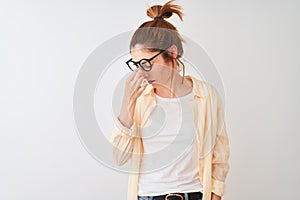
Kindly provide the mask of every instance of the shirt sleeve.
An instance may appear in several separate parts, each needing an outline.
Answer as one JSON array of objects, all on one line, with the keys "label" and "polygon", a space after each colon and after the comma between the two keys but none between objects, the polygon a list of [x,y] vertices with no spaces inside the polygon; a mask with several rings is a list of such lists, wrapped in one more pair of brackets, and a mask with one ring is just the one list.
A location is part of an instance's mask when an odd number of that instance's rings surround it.
[{"label": "shirt sleeve", "polygon": [[212,166],[212,192],[220,196],[224,195],[226,189],[226,185],[225,180],[229,171],[230,167],[228,161],[230,153],[229,143],[226,129],[226,125],[224,123],[224,127],[221,133],[221,134],[216,137],[216,143],[213,151]]},{"label": "shirt sleeve", "polygon": [[136,129],[135,123],[129,128],[125,127],[120,121],[118,117],[117,117],[114,122],[114,127],[112,131],[110,133],[110,142],[113,146],[113,158],[117,165],[121,166],[125,164],[132,156],[135,137],[135,133]]},{"label": "shirt sleeve", "polygon": [[213,117],[213,124],[215,133],[214,144],[212,158],[212,192],[219,196],[225,195],[226,185],[225,181],[230,168],[229,161],[230,151],[229,140],[226,127],[224,107],[220,97],[216,89],[214,87],[212,90],[214,94],[213,103],[215,108],[213,112],[214,112]]}]

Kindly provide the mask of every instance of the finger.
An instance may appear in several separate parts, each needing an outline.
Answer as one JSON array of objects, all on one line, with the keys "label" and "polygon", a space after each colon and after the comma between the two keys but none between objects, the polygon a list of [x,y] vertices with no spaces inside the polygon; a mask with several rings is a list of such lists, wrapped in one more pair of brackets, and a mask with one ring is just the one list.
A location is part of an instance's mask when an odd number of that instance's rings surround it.
[{"label": "finger", "polygon": [[131,84],[131,85],[135,85],[138,83],[136,83],[140,78],[140,77],[144,76],[142,74],[142,70],[138,71],[137,71],[134,78],[132,79]]},{"label": "finger", "polygon": [[130,83],[131,82],[139,71],[141,71],[140,68],[135,69],[130,75],[128,79]]},{"label": "finger", "polygon": [[147,86],[147,84],[142,85],[144,86],[138,88],[134,95],[134,98],[138,98],[143,92],[146,88]]},{"label": "finger", "polygon": [[135,94],[137,87],[138,89],[137,85],[141,83],[138,83],[140,78],[144,78],[140,76],[135,76],[134,79],[135,80],[131,80],[133,81],[129,82],[128,86],[128,90],[130,94],[130,96],[134,96],[134,92]]},{"label": "finger", "polygon": [[145,85],[147,85],[147,79],[146,81],[146,83],[142,85],[142,84],[144,80],[145,79],[146,79],[144,76],[143,76],[139,77],[139,78],[136,82],[134,87],[134,91],[135,91],[144,86]]},{"label": "finger", "polygon": [[138,88],[139,88],[141,83],[143,79],[143,77],[139,76],[141,77],[135,77],[135,79],[136,80],[132,81],[131,85],[132,89],[132,92],[135,93]]}]

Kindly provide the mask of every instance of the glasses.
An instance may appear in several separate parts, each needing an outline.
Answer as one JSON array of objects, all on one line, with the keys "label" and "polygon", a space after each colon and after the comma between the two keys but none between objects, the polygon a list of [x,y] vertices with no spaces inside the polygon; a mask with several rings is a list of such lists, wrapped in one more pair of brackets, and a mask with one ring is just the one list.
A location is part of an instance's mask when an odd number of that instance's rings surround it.
[{"label": "glasses", "polygon": [[152,60],[159,55],[165,51],[167,50],[161,50],[159,53],[148,59],[144,58],[139,61],[136,62],[132,60],[132,58],[127,61],[126,62],[127,66],[129,67],[131,71],[135,71],[133,70],[139,67],[141,67],[141,69],[145,71],[150,71],[152,68],[153,64],[151,63],[151,59]]}]

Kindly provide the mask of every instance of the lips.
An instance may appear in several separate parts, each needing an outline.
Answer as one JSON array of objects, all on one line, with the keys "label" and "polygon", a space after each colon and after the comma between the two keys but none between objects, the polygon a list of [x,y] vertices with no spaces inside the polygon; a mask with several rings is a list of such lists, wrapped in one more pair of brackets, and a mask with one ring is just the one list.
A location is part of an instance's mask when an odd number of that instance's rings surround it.
[{"label": "lips", "polygon": [[148,80],[148,83],[152,84],[152,83],[156,81],[154,80]]}]

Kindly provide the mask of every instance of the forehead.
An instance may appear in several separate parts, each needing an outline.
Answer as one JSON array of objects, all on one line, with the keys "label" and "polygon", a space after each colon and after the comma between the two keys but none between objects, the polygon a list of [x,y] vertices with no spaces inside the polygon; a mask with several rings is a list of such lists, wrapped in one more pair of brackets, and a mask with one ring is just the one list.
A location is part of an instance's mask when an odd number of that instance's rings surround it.
[{"label": "forehead", "polygon": [[134,45],[131,49],[131,53],[136,53],[134,54],[141,53],[149,53],[149,51],[144,45],[140,44],[138,44]]},{"label": "forehead", "polygon": [[145,48],[143,45],[137,44],[131,49],[131,53],[130,51],[133,60],[136,61],[137,61],[143,58],[148,58],[152,56],[155,52],[151,52]]}]

